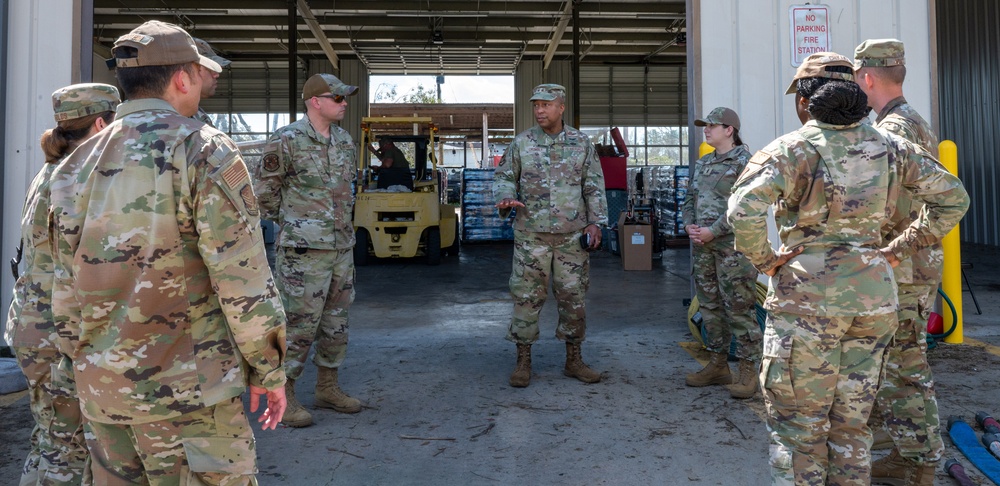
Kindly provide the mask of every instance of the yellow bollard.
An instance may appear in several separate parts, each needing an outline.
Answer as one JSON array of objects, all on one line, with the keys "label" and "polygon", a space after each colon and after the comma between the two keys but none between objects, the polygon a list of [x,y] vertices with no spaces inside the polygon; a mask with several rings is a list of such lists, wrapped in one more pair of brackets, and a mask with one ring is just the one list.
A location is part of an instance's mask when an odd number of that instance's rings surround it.
[{"label": "yellow bollard", "polygon": [[699,158],[700,158],[714,151],[715,149],[706,142],[702,142],[700,145],[699,150]]},{"label": "yellow bollard", "polygon": [[[947,343],[959,344],[963,341],[961,256],[959,226],[958,224],[941,240],[944,253],[944,260],[942,280],[942,289],[954,305],[957,315],[953,315],[946,302],[943,306],[943,324],[945,332],[951,328],[952,322],[956,322],[954,331],[943,340]],[[958,176],[958,162],[957,145],[949,140],[944,140],[939,145],[939,154],[940,162],[954,175]]]}]

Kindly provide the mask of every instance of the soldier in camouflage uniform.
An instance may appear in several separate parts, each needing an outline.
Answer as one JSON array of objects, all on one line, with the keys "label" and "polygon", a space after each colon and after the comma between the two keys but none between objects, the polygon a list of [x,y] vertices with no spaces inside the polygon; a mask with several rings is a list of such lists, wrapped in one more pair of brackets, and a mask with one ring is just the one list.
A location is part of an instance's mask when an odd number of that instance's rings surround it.
[{"label": "soldier in camouflage uniform", "polygon": [[[201,99],[203,100],[215,95],[218,83],[218,79],[221,73],[205,68],[199,68],[199,72],[202,78],[202,82]],[[208,42],[198,38],[194,38],[199,54],[216,62],[219,66],[223,68],[231,64],[231,61],[220,56],[213,49]],[[207,113],[199,106],[198,110],[194,118],[207,124],[210,126],[215,127]]]},{"label": "soldier in camouflage uniform", "polygon": [[[933,306],[935,293],[941,280],[944,255],[939,243],[917,251],[893,270],[899,291],[898,329],[886,353],[884,378],[878,392],[875,410],[869,423],[882,432],[882,421],[889,429],[888,447],[895,446],[889,456],[874,462],[872,466],[872,482],[888,479],[905,480],[919,476],[924,482],[911,480],[902,484],[933,484],[934,471],[943,454],[943,443],[931,368],[927,360],[926,324]],[[877,39],[864,42],[855,49],[855,67],[858,83],[868,97],[868,105],[877,112],[875,126],[897,135],[936,154],[937,140],[929,125],[903,97],[902,85],[906,74],[904,44],[896,39]],[[895,238],[919,217],[922,205],[915,202],[908,191],[902,190],[888,238]]]},{"label": "soldier in camouflage uniform", "polygon": [[566,342],[567,356],[563,374],[587,383],[600,381],[600,373],[587,366],[581,358],[581,345],[586,335],[585,296],[589,283],[589,251],[600,247],[601,227],[607,224],[607,209],[603,176],[593,145],[585,134],[563,123],[565,88],[554,83],[536,86],[530,99],[538,125],[517,135],[506,151],[495,173],[493,192],[501,217],[506,218],[516,207],[513,267],[509,285],[515,304],[507,338],[517,344],[517,365],[509,381],[512,387],[526,387],[530,383],[531,367],[530,347],[539,337],[538,317],[547,297],[550,278],[558,306],[559,321],[555,337]]},{"label": "soldier in camouflage uniform", "polygon": [[117,63],[117,79],[129,101],[120,105],[114,123],[81,145],[55,169],[51,181],[50,237],[56,245],[52,312],[65,358],[60,367],[72,366],[82,409],[91,429],[88,442],[96,484],[176,484],[181,480],[205,484],[255,484],[256,462],[254,436],[240,398],[250,384],[250,411],[256,411],[264,394],[268,405],[258,420],[265,429],[277,427],[284,409],[284,312],[267,263],[259,230],[259,212],[246,166],[235,144],[221,132],[191,118],[197,111],[202,81],[195,63],[218,72],[219,65],[199,55],[189,34],[174,25],[151,20],[116,40],[112,53]]},{"label": "soldier in camouflage uniform", "polygon": [[[836,484],[867,485],[870,481],[870,430],[866,424],[875,396],[884,351],[896,329],[897,294],[890,267],[919,249],[936,243],[958,222],[968,207],[969,198],[960,181],[938,165],[927,151],[861,122],[868,112],[866,96],[854,82],[852,61],[833,53],[815,53],[801,64],[787,93],[796,93],[796,110],[805,126],[776,140],[754,155],[736,184],[727,215],[735,235],[735,244],[761,272],[772,277],[765,306],[770,312],[765,330],[761,378],[772,442],[770,454],[772,484]],[[903,187],[924,203],[928,218],[913,222],[895,239],[883,246],[883,233]],[[782,247],[774,251],[767,237],[766,214],[773,203]]]},{"label": "soldier in camouflage uniform", "polygon": [[305,82],[302,93],[307,116],[275,131],[264,148],[262,162],[256,169],[254,180],[264,217],[275,222],[279,228],[276,244],[276,265],[275,274],[288,317],[288,353],[285,366],[287,377],[286,394],[289,398],[289,408],[283,423],[293,427],[305,427],[312,423],[312,416],[294,397],[294,383],[301,376],[311,345],[317,343],[313,361],[318,370],[315,406],[352,414],[361,410],[361,401],[345,394],[339,387],[339,369],[345,358],[348,341],[348,311],[355,297],[353,249],[355,238],[352,217],[354,203],[353,186],[356,180],[357,149],[349,133],[335,123],[343,119],[347,106],[346,97],[357,93],[357,87],[344,84],[331,74],[315,74]]},{"label": "soldier in camouflage uniform", "polygon": [[727,360],[731,339],[736,338],[736,355],[740,360],[738,381],[729,389],[734,398],[750,398],[757,390],[757,369],[760,362],[762,333],[754,314],[756,269],[733,245],[733,236],[725,215],[733,184],[742,172],[751,155],[739,137],[740,121],[738,115],[730,108],[718,107],[703,119],[695,120],[694,125],[704,127],[706,142],[716,149],[696,162],[689,188],[683,203],[683,215],[685,230],[692,241],[692,267],[699,307],[707,334],[706,347],[711,354],[709,363],[701,370],[687,375],[685,384],[696,387],[731,383],[732,379]]},{"label": "soldier in camouflage uniform", "polygon": [[21,239],[23,271],[17,276],[7,322],[5,339],[11,344],[23,372],[28,380],[31,411],[36,423],[32,433],[32,448],[25,463],[20,484],[72,485],[93,484],[79,401],[70,376],[52,379],[52,373],[63,357],[56,344],[57,338],[51,310],[53,273],[53,263],[48,231],[49,181],[55,166],[78,145],[104,128],[113,121],[115,108],[121,100],[116,87],[104,84],[88,83],[68,86],[55,91],[52,96],[56,128],[46,131],[41,138],[41,145],[47,161],[29,185],[21,220]]}]

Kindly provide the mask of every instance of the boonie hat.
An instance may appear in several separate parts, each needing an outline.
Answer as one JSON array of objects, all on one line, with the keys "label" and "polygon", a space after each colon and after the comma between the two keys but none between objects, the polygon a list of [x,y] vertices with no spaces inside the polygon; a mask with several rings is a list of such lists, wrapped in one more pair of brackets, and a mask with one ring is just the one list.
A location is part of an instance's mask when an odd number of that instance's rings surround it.
[{"label": "boonie hat", "polygon": [[[831,52],[820,52],[809,55],[798,68],[794,77],[785,94],[792,94],[796,92],[796,83],[799,79],[814,78],[825,78],[842,80],[847,81],[854,81],[853,70],[853,63],[846,56]],[[843,66],[851,69],[852,73],[845,73],[825,70],[831,66]]]},{"label": "boonie hat", "polygon": [[206,57],[218,63],[221,67],[225,67],[232,63],[231,61],[218,55],[207,41],[199,38],[193,38],[198,49],[198,53],[202,56]]},{"label": "boonie hat", "polygon": [[693,122],[695,126],[703,127],[710,124],[720,124],[734,127],[738,131],[740,128],[740,120],[736,112],[731,109],[724,107],[717,107],[711,111],[708,115],[701,119],[697,119]]},{"label": "boonie hat", "polygon": [[199,54],[197,46],[191,36],[181,28],[173,24],[154,20],[148,21],[115,40],[114,48],[125,46],[136,48],[138,52],[136,58],[116,58],[116,66],[123,67],[159,66],[182,64],[190,62],[195,62],[217,73],[221,73],[222,69],[220,65],[213,60]]},{"label": "boonie hat", "polygon": [[905,55],[904,46],[902,42],[896,39],[869,39],[860,44],[855,50],[854,55],[855,60],[853,69],[857,70],[863,67],[888,67],[905,65]]},{"label": "boonie hat", "polygon": [[117,106],[121,101],[118,89],[111,85],[99,83],[84,83],[67,86],[52,92],[52,101],[55,121],[58,122],[80,118],[94,114],[110,111],[115,111]]},{"label": "boonie hat", "polygon": [[328,92],[334,95],[350,96],[356,94],[359,87],[345,84],[332,74],[320,73],[308,78],[303,87],[302,98],[305,100]]},{"label": "boonie hat", "polygon": [[564,99],[566,90],[563,86],[556,84],[542,84],[535,87],[529,101],[539,100],[546,101],[554,101],[559,98]]}]

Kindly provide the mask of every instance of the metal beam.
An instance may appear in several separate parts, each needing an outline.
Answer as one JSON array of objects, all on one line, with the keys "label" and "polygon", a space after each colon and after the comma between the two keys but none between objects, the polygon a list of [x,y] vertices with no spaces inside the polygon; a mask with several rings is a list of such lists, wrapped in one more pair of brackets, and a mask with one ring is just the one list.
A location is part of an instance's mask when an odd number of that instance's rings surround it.
[{"label": "metal beam", "polygon": [[339,73],[339,59],[322,28],[317,21],[306,0],[297,0],[297,5],[301,16],[305,21],[313,35],[320,45],[332,65],[334,71]]},{"label": "metal beam", "polygon": [[560,19],[556,29],[549,41],[543,61],[543,70],[547,70],[554,55],[561,41],[567,26],[571,17],[571,13],[573,8],[573,0],[565,0],[565,5],[562,11]]}]

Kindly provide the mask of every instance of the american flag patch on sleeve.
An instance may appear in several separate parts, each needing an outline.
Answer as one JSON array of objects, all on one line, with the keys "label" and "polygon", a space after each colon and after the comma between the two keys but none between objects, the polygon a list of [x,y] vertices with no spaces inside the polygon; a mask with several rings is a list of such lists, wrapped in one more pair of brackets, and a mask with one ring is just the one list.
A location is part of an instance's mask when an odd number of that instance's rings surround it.
[{"label": "american flag patch on sleeve", "polygon": [[241,187],[249,178],[247,170],[245,166],[242,162],[237,161],[226,168],[222,175],[222,177],[228,187],[235,189]]}]

